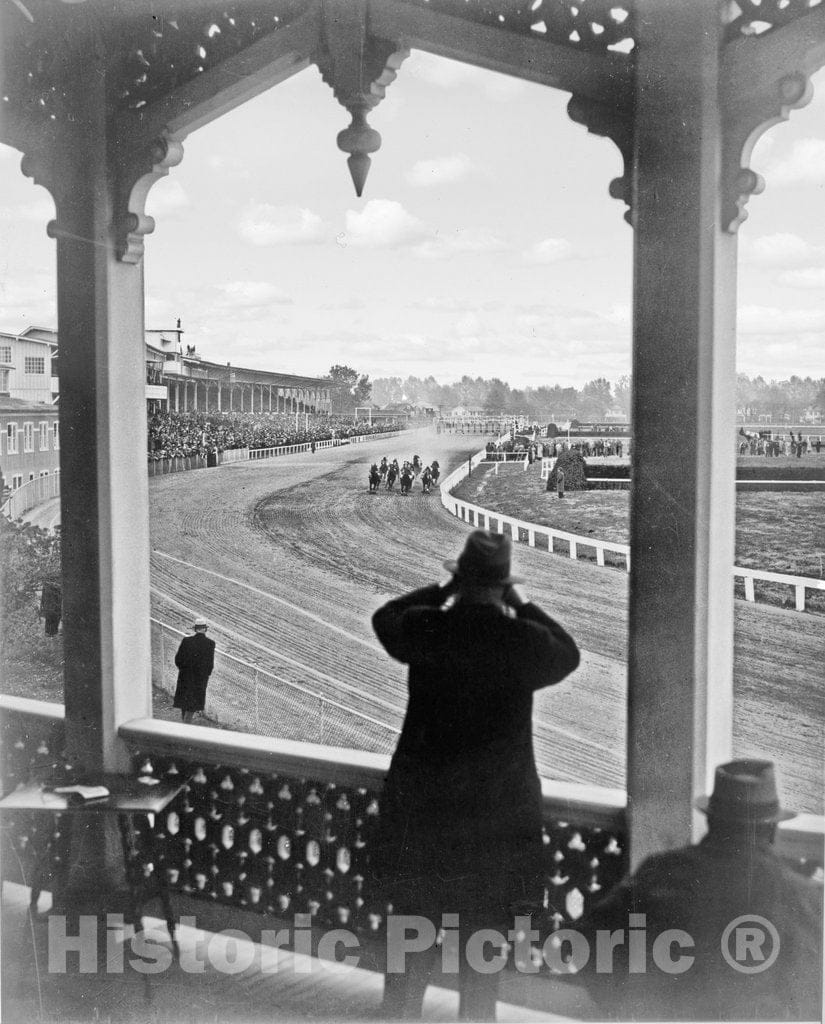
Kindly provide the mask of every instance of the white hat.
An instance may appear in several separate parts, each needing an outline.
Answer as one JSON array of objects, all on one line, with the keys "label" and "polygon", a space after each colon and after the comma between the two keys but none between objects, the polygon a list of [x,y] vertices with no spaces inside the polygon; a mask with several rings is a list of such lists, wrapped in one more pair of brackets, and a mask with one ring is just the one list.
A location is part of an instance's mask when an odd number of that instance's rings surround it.
[{"label": "white hat", "polygon": [[196,616],[192,624],[192,628],[196,629],[201,628],[208,629],[208,623],[203,616]]}]

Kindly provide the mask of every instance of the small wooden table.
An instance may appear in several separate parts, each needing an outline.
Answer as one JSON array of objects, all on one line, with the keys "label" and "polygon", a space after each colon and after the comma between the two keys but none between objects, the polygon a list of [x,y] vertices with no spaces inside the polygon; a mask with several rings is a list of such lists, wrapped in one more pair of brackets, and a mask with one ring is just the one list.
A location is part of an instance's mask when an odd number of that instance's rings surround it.
[{"label": "small wooden table", "polygon": [[[153,893],[147,892],[137,846],[134,819],[136,815],[146,818],[155,878],[175,956],[178,952],[175,930],[175,920],[164,867],[161,861],[154,821],[184,789],[187,781],[154,780],[150,777],[119,774],[103,774],[96,777],[83,780],[84,784],[104,786],[110,791],[107,797],[76,804],[66,795],[53,792],[47,783],[31,783],[14,790],[0,800],[0,813],[42,813],[69,818],[73,827],[76,820],[104,814],[115,814],[118,819],[128,888],[131,923],[139,930],[142,926],[141,906]],[[38,856],[32,880],[30,904],[36,908],[44,877],[48,874],[52,844],[51,839]],[[69,865],[65,865],[63,883],[67,880]]]}]

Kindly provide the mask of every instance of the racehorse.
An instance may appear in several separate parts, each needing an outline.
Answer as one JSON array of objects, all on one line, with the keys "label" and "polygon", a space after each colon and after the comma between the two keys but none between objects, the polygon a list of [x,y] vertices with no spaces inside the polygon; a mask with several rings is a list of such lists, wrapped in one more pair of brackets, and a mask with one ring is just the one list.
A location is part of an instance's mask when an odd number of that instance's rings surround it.
[{"label": "racehorse", "polygon": [[369,471],[369,493],[377,493],[380,481],[380,474],[377,465],[373,463]]},{"label": "racehorse", "polygon": [[431,490],[432,480],[432,476],[430,467],[425,467],[422,474],[422,492],[425,494],[429,494]]},{"label": "racehorse", "polygon": [[432,477],[433,484],[437,485],[440,473],[439,461],[433,460],[430,468]]},{"label": "racehorse", "polygon": [[410,492],[413,481],[413,476],[409,468],[405,466],[401,473],[400,480],[400,489],[402,494],[409,494]]},{"label": "racehorse", "polygon": [[392,491],[396,480],[398,476],[398,472],[395,465],[390,465],[387,472],[386,485],[388,491]]}]

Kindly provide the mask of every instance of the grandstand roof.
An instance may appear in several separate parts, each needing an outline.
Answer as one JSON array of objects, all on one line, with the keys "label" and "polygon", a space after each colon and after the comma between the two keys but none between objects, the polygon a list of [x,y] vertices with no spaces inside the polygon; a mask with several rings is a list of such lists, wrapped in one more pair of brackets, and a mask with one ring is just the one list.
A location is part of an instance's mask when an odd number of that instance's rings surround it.
[{"label": "grandstand roof", "polygon": [[271,371],[251,369],[227,364],[216,363],[201,359],[191,359],[184,357],[184,363],[214,372],[215,378],[224,378],[230,373],[234,375],[234,379],[238,383],[240,374],[248,382],[263,383],[270,384],[274,386],[332,388],[337,386],[330,379],[277,373]]}]

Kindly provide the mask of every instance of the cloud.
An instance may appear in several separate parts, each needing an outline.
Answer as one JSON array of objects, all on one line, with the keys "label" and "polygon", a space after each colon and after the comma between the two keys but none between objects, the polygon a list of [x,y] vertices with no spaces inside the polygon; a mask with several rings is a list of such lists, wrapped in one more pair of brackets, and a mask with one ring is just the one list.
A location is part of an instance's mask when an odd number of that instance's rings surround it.
[{"label": "cloud", "polygon": [[771,185],[806,184],[825,185],[825,138],[808,137],[796,141],[785,156],[768,162],[763,173],[767,183]]},{"label": "cloud", "polygon": [[526,262],[534,264],[547,264],[560,262],[570,258],[573,253],[573,247],[567,239],[550,237],[536,243],[523,254]]},{"label": "cloud", "polygon": [[42,224],[45,230],[45,225],[56,216],[54,203],[49,193],[44,189],[38,188],[30,202],[0,207],[0,221],[7,222],[19,221],[29,223]]},{"label": "cloud", "polygon": [[240,236],[246,241],[257,246],[271,246],[289,244],[310,244],[324,241],[327,231],[320,216],[305,208],[252,204],[242,214],[238,229]]},{"label": "cloud", "polygon": [[218,299],[218,304],[226,309],[254,309],[258,310],[275,305],[285,305],[292,304],[293,299],[279,288],[267,281],[241,281],[229,282],[220,286],[221,294]]},{"label": "cloud", "polygon": [[455,155],[417,161],[406,175],[407,181],[415,187],[429,187],[460,182],[468,176],[473,168],[472,161],[464,154]]},{"label": "cloud", "polygon": [[178,180],[170,178],[163,178],[151,188],[146,201],[146,212],[155,219],[171,219],[191,205],[188,195]]},{"label": "cloud", "polygon": [[798,335],[813,332],[821,332],[825,327],[825,308],[783,308],[751,305],[741,307],[738,311],[737,325],[739,335],[766,336],[784,335],[793,338]]},{"label": "cloud", "polygon": [[522,94],[525,90],[525,83],[519,79],[433,55],[416,50],[404,65],[404,73],[439,88],[446,89],[469,86],[483,93],[487,98],[499,101],[507,101]]},{"label": "cloud", "polygon": [[803,289],[825,289],[825,266],[818,266],[786,271],[778,275],[778,283],[785,286]]},{"label": "cloud", "polygon": [[349,245],[366,248],[396,248],[415,242],[427,234],[427,229],[419,220],[406,211],[400,203],[390,200],[377,199],[368,201],[361,211],[350,210],[346,212],[345,231],[337,238],[343,247]]},{"label": "cloud", "polygon": [[764,267],[798,266],[817,261],[823,257],[823,250],[811,244],[796,234],[790,233],[777,233],[743,241],[742,257],[745,262]]},{"label": "cloud", "polygon": [[415,247],[413,255],[425,259],[443,259],[462,254],[473,254],[499,252],[507,249],[507,244],[495,235],[483,229],[460,229],[448,235],[437,234],[435,238],[426,241]]}]

